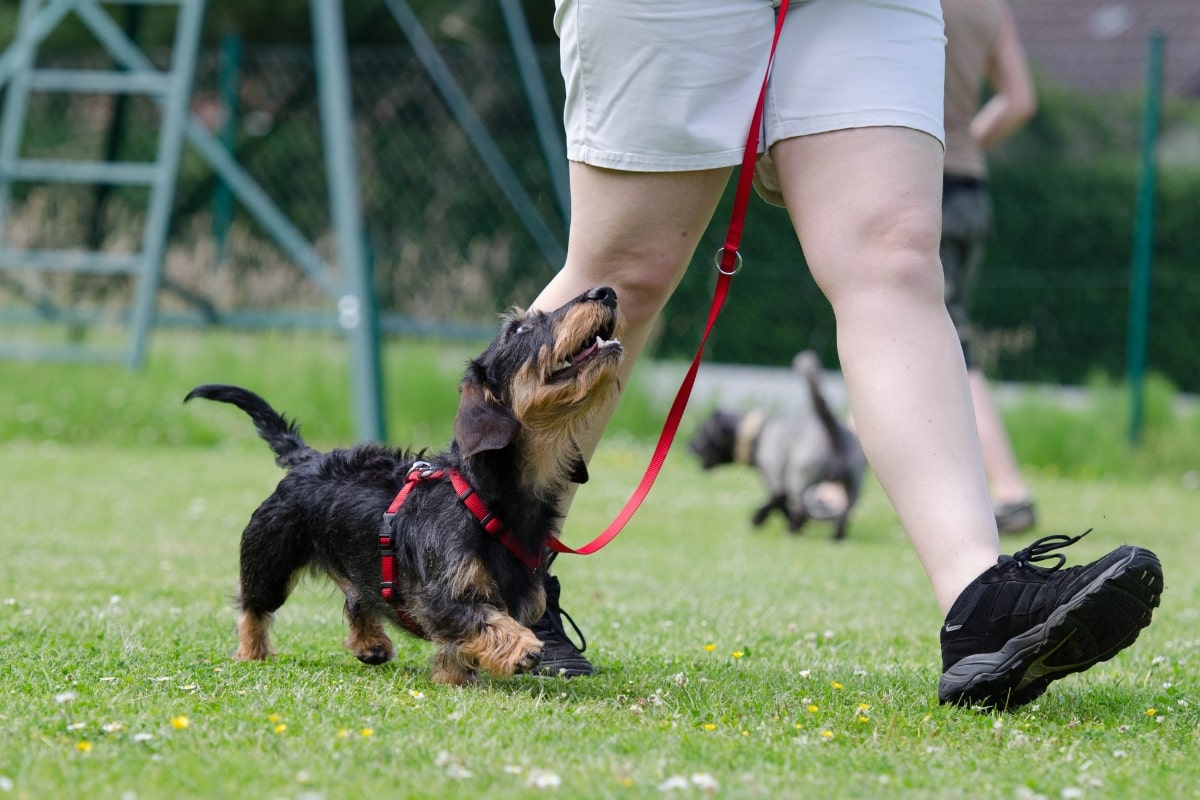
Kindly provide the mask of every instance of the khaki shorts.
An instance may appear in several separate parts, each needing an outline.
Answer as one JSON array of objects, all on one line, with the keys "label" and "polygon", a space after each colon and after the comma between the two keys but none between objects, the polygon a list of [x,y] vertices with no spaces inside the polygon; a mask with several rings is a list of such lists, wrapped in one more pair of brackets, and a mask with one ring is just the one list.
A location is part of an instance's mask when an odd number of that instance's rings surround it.
[{"label": "khaki shorts", "polygon": [[[555,26],[560,38],[562,71],[566,85],[565,121],[568,159],[597,166],[628,171],[688,171],[740,164],[774,29],[776,3],[771,0],[556,0]],[[942,118],[944,83],[944,39],[940,0],[792,0],[768,88],[760,153],[783,138],[858,127],[891,126],[914,128],[944,141]],[[769,156],[759,159],[756,186],[769,201],[783,204]]]}]

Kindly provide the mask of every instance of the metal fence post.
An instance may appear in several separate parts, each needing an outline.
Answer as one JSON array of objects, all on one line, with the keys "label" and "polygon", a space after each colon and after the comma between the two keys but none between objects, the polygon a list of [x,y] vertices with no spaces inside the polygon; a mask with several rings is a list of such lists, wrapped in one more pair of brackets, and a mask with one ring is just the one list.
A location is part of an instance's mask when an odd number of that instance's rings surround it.
[{"label": "metal fence post", "polygon": [[1144,382],[1148,334],[1156,181],[1155,151],[1157,142],[1162,79],[1164,36],[1160,31],[1154,31],[1149,39],[1145,105],[1143,115],[1140,175],[1137,196],[1133,243],[1127,347],[1127,366],[1131,395],[1131,408],[1129,424],[1129,440],[1135,445],[1140,441],[1144,407]]},{"label": "metal fence post", "polygon": [[[241,39],[238,35],[228,34],[221,38],[219,50],[218,90],[220,107],[227,113],[221,123],[219,138],[223,145],[232,153],[237,150],[237,131],[239,112],[239,93],[241,58]],[[214,266],[224,263],[229,256],[228,236],[234,213],[234,200],[232,190],[219,176],[212,194],[212,221],[215,244]]]},{"label": "metal fence post", "polygon": [[385,438],[382,398],[380,358],[374,291],[369,278],[363,244],[362,217],[358,191],[357,164],[354,142],[354,118],[351,106],[346,40],[341,0],[310,0],[316,55],[326,170],[343,294],[337,299],[338,321],[350,344],[353,403],[357,438],[364,440],[381,440]]},{"label": "metal fence post", "polygon": [[569,225],[570,217],[569,182],[565,143],[562,136],[560,119],[551,109],[543,76],[538,62],[536,49],[529,31],[525,15],[519,0],[501,0],[500,5],[505,17],[518,67],[549,173],[564,224]]}]

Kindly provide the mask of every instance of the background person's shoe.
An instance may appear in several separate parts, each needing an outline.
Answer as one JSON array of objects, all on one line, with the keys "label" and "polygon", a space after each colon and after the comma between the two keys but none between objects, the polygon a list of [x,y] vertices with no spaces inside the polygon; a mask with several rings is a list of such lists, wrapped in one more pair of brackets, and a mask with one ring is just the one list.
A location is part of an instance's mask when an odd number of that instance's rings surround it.
[{"label": "background person's shoe", "polygon": [[[1090,564],[1061,569],[1066,556],[1048,553],[1077,542],[1085,536],[1046,536],[1010,557],[1003,556],[962,592],[947,616],[941,634],[943,670],[938,689],[939,702],[1011,709],[1036,699],[1055,680],[1105,661],[1134,642],[1141,630],[1148,625],[1164,586],[1160,561],[1150,550],[1124,545]],[[1058,559],[1052,568],[1034,567],[1031,562]]]},{"label": "background person's shoe", "polygon": [[1000,504],[993,507],[998,530],[1002,534],[1014,534],[1024,532],[1036,526],[1036,511],[1031,499],[1017,502]]},{"label": "background person's shoe", "polygon": [[[541,662],[530,674],[546,677],[560,676],[567,677],[589,676],[595,674],[595,667],[582,655],[586,648],[586,640],[569,614],[562,610],[559,602],[561,590],[559,580],[554,576],[545,573],[543,580],[546,592],[546,611],[531,629],[543,644]],[[564,617],[581,641],[579,647],[568,637],[563,625]]]}]

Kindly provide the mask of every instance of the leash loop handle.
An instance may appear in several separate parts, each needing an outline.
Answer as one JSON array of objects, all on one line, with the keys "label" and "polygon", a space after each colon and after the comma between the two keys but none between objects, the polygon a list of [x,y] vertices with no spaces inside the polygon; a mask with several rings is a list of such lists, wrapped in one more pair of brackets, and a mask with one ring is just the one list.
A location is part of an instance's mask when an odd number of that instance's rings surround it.
[{"label": "leash loop handle", "polygon": [[775,30],[759,95],[747,136],[725,244],[716,254],[718,276],[706,326],[697,351],[675,397],[647,469],[632,495],[610,525],[592,541],[577,549],[569,547],[553,535],[547,535],[546,546],[554,552],[588,555],[607,545],[623,528],[648,494],[668,454],[692,390],[707,341],[727,296],[732,276],[740,270],[742,263],[739,248],[751,192],[767,86],[773,60],[790,0],[781,0],[776,17]]}]

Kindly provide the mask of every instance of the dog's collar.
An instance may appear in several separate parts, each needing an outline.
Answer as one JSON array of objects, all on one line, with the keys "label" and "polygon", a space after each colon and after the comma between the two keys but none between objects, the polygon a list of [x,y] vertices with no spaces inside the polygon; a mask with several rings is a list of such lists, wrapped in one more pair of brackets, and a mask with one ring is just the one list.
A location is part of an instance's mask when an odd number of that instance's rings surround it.
[{"label": "dog's collar", "polygon": [[766,414],[760,410],[752,410],[746,414],[738,425],[735,437],[733,456],[734,462],[754,466],[754,452],[757,441],[766,420]]},{"label": "dog's collar", "polygon": [[[449,479],[458,497],[477,520],[488,534],[496,538],[531,571],[535,570],[541,563],[541,552],[529,553],[507,525],[498,517],[491,513],[483,501],[459,472],[451,468],[436,469],[426,462],[418,461],[410,468],[404,484],[384,514],[379,536],[382,572],[381,593],[385,600],[397,601],[395,582],[396,564],[395,543],[392,520],[415,486],[422,481]],[[411,630],[415,628],[405,624]]]}]

